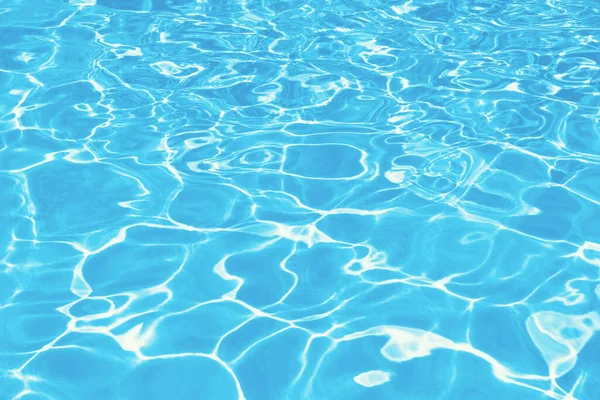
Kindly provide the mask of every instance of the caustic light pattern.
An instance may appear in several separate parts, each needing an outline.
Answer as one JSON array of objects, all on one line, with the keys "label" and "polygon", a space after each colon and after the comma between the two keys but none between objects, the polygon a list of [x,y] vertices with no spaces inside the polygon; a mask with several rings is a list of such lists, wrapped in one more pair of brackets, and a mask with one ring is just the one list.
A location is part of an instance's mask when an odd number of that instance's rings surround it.
[{"label": "caustic light pattern", "polygon": [[0,12],[0,399],[43,400],[188,400],[393,400],[598,400],[600,392],[600,4],[588,0],[2,0]]}]

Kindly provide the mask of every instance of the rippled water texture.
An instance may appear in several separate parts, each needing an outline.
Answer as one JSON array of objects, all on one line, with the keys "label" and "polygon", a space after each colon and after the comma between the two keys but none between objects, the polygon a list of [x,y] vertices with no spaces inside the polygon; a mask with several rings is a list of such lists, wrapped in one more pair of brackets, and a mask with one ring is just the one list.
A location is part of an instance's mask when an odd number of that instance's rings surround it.
[{"label": "rippled water texture", "polygon": [[367,400],[598,400],[600,395],[600,4],[590,0],[285,0],[2,0],[0,12],[0,399],[47,400],[188,400]]}]

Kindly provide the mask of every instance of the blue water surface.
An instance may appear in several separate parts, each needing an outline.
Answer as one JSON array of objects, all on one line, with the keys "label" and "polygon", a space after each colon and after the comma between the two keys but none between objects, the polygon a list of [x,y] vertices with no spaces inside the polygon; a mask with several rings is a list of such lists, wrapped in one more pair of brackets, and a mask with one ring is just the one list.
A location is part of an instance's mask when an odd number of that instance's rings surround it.
[{"label": "blue water surface", "polygon": [[599,400],[600,391],[600,3],[587,0],[1,0],[0,11],[0,399],[41,400],[242,400]]}]

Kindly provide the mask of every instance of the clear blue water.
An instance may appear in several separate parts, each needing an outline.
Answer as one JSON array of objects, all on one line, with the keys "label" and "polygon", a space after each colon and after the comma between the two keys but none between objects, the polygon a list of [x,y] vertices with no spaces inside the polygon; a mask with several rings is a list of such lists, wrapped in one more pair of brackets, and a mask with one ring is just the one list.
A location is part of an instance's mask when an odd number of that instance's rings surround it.
[{"label": "clear blue water", "polygon": [[598,400],[600,392],[600,4],[590,0],[396,0],[2,0],[0,12],[0,399],[45,400],[178,399],[233,400],[392,400]]}]

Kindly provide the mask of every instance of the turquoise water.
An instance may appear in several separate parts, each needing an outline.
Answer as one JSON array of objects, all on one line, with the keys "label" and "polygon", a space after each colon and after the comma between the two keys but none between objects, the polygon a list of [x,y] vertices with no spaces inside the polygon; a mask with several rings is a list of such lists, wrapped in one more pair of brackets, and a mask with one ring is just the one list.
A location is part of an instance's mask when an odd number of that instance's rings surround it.
[{"label": "turquoise water", "polygon": [[600,394],[600,4],[582,0],[412,0],[2,0],[0,8],[0,399],[46,400],[177,399],[226,400],[371,400],[598,400]]}]

